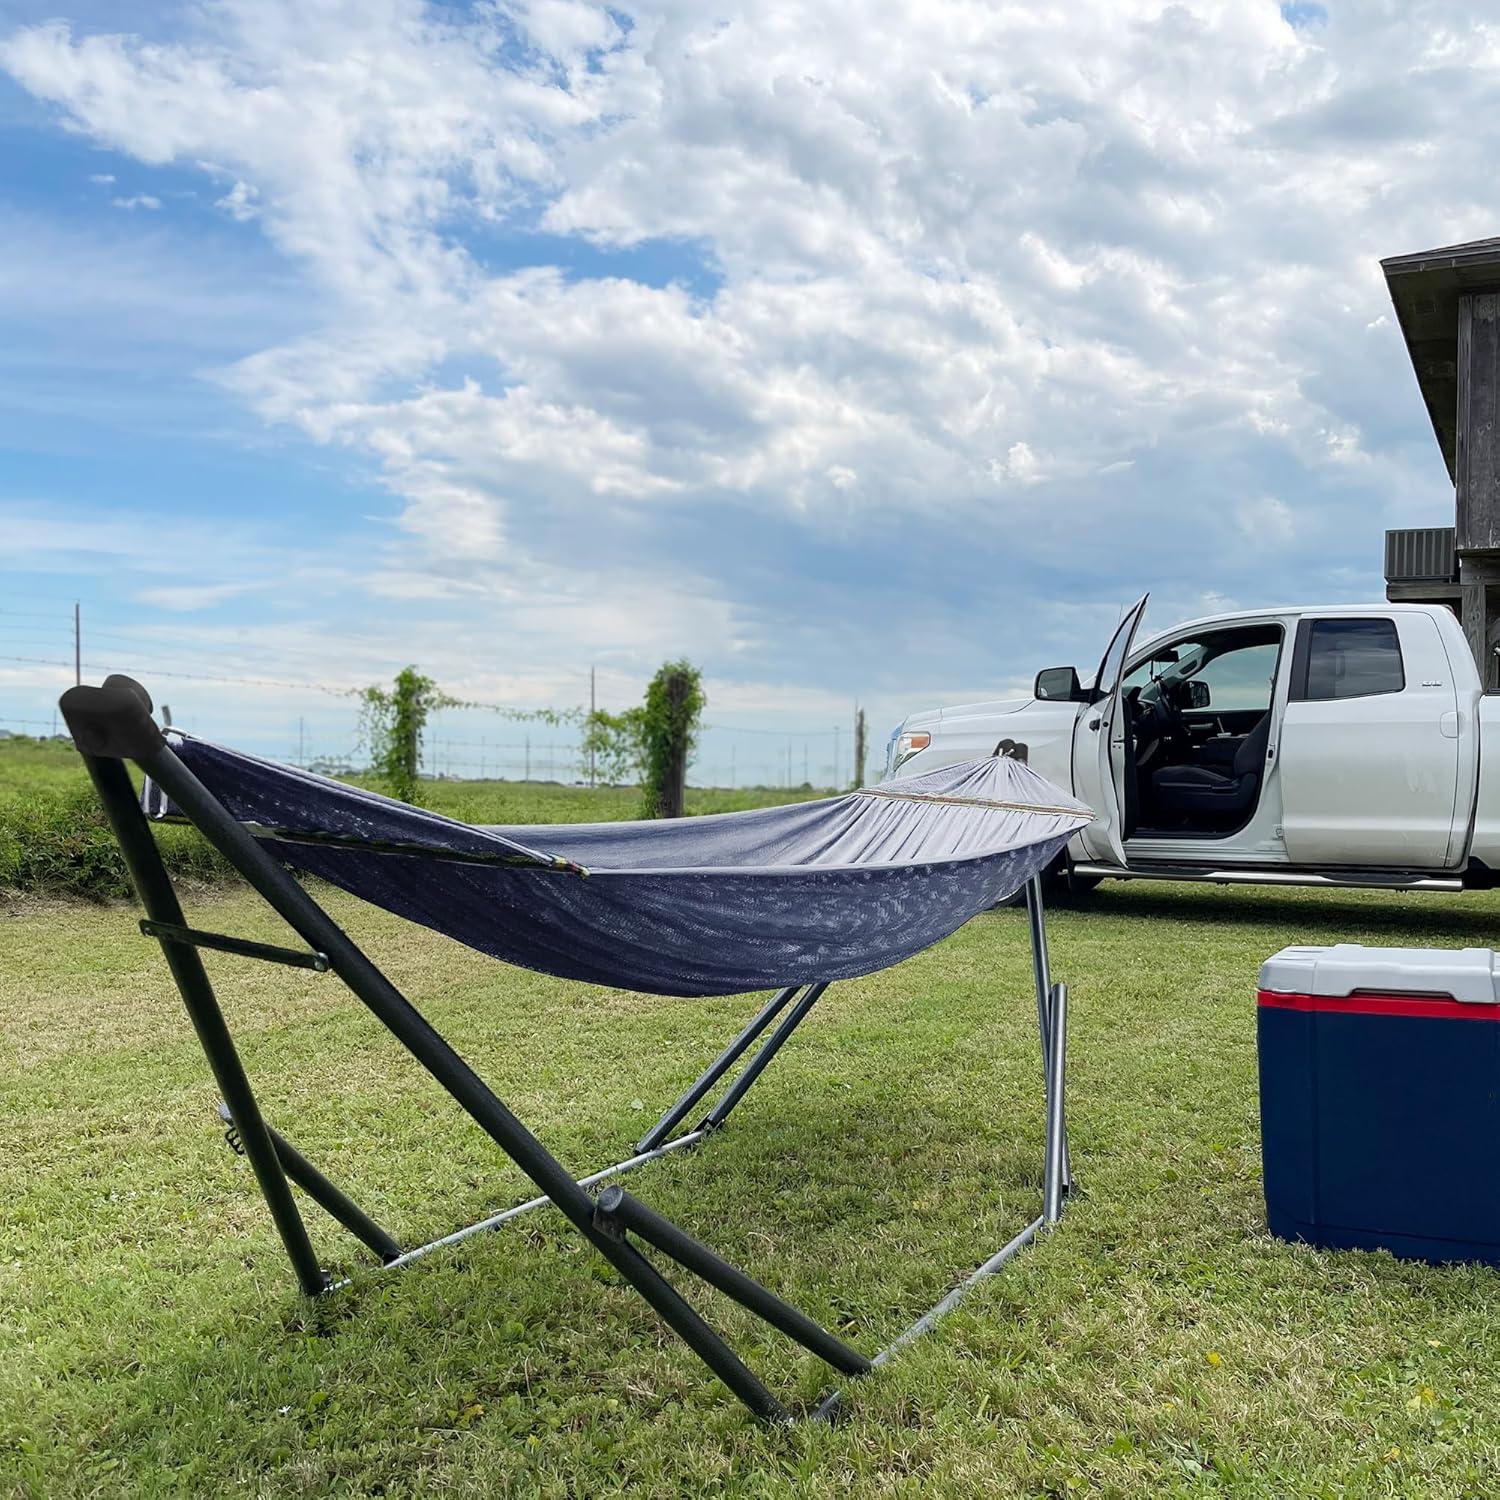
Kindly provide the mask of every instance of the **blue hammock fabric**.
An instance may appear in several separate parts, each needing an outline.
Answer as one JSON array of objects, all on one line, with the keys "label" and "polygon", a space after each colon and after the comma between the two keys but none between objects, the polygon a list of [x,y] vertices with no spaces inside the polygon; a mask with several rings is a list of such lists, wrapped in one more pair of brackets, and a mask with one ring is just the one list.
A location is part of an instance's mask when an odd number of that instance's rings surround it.
[{"label": "blue hammock fabric", "polygon": [[[935,943],[1045,869],[1093,814],[1087,807],[1015,760],[997,757],[942,769],[828,799],[752,811],[669,820],[513,827],[469,825],[366,791],[186,736],[173,736],[178,756],[237,820],[249,826],[276,857],[378,906],[510,963],[570,979],[670,996],[711,996],[856,977],[883,969]],[[158,817],[172,812],[148,784],[146,809]]]}]

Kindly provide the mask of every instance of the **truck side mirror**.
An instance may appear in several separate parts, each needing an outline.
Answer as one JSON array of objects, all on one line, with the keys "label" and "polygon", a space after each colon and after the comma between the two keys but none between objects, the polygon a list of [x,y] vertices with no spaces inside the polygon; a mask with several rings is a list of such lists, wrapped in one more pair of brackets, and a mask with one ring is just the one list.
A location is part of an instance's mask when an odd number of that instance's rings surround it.
[{"label": "truck side mirror", "polygon": [[1076,668],[1068,666],[1044,669],[1037,674],[1034,687],[1034,695],[1038,700],[1075,702],[1082,701],[1083,695]]},{"label": "truck side mirror", "polygon": [[1195,679],[1189,679],[1186,685],[1188,693],[1188,705],[1190,709],[1205,709],[1210,706],[1211,696],[1209,686],[1206,682]]}]

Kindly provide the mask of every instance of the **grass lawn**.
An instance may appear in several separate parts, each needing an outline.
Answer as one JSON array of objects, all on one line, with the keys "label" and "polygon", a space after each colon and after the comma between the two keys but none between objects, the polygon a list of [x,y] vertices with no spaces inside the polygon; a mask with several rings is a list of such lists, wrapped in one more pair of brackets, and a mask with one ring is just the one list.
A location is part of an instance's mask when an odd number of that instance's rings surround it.
[{"label": "grass lawn", "polygon": [[[1370,1254],[1318,1254],[1272,1241],[1262,1228],[1252,992],[1259,959],[1290,940],[1486,944],[1495,938],[1500,898],[1246,891],[1138,885],[1108,887],[1052,917],[1053,962],[1072,992],[1071,1126],[1079,1194],[1061,1227],[853,1395],[842,1426],[757,1427],[555,1213],[540,1214],[389,1277],[357,1272],[355,1286],[316,1306],[300,1301],[246,1164],[225,1149],[211,1111],[216,1095],[155,946],[135,934],[133,909],[15,900],[0,906],[0,1493],[36,1494],[1001,1494],[1494,1495],[1500,1466],[1500,1274],[1475,1268],[1432,1269]],[[631,1176],[636,1192],[869,1351],[885,1341],[1037,1212],[1042,1117],[1023,911],[988,913],[937,948],[877,977],[834,987],[718,1138]],[[749,1002],[656,1000],[529,976],[331,893],[330,909],[549,1145],[580,1172],[616,1158],[741,1024]],[[520,1178],[334,979],[207,954],[268,1117],[405,1241],[426,1239],[526,1194]],[[823,1369],[722,1300],[680,1281],[779,1393],[803,1405],[818,1397]],[[274,940],[285,936],[256,900],[236,891],[189,902],[196,924]],[[310,1206],[306,1216],[325,1261],[341,1270],[369,1263],[353,1240]]]}]

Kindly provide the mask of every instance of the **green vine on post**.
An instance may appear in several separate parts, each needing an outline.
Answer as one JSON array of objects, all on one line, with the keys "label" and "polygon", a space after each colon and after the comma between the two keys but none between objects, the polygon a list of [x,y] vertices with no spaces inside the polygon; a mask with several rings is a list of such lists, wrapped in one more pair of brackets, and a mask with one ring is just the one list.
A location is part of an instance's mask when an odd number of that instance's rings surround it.
[{"label": "green vine on post", "polygon": [[699,671],[685,660],[665,663],[649,684],[641,712],[640,738],[644,776],[643,817],[680,817],[684,811],[686,767],[696,742],[700,716],[706,703]]},{"label": "green vine on post", "polygon": [[373,768],[389,794],[405,802],[417,802],[420,790],[418,776],[423,734],[430,714],[440,709],[460,706],[460,701],[443,693],[432,679],[420,673],[415,666],[408,666],[398,673],[390,689],[370,685],[361,692],[361,733],[369,748]]}]

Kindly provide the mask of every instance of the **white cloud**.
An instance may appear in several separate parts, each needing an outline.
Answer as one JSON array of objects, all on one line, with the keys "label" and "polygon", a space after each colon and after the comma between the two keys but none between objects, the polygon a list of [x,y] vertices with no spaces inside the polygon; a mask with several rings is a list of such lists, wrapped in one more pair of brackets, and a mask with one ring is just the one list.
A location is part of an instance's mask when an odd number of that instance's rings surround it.
[{"label": "white cloud", "polygon": [[[802,650],[785,619],[756,612],[768,566],[701,527],[691,556],[662,551],[704,516],[741,538],[757,525],[822,545],[890,536],[886,575],[923,565],[913,538],[962,535],[934,570],[1000,559],[1013,593],[1123,595],[1155,577],[1182,599],[1211,587],[1242,594],[1269,550],[1379,564],[1374,528],[1406,496],[1441,484],[1374,259],[1494,230],[1487,172],[1500,123],[1500,51],[1474,47],[1471,13],[1458,3],[1335,11],[1318,27],[1292,27],[1275,4],[1093,0],[1061,11],[1024,3],[880,4],[851,24],[847,6],[613,5],[519,0],[465,12],[399,0],[364,5],[223,0],[177,43],[73,32],[63,22],[21,29],[0,43],[0,66],[96,142],[149,164],[199,168],[227,189],[217,207],[257,230],[317,288],[318,309],[296,338],[270,341],[218,377],[266,417],[376,463],[400,510],[370,587],[382,601],[546,599],[547,629],[693,636],[694,598],[716,650]],[[889,671],[921,669],[917,650],[978,653],[957,586],[921,644],[891,642]],[[537,227],[588,249],[607,276],[536,266],[517,250]],[[847,638],[805,645],[836,663],[870,634],[848,608]],[[652,258],[687,271],[631,279]]]},{"label": "white cloud", "polygon": [[229,193],[215,201],[215,206],[239,222],[247,222],[257,217],[260,211],[256,201],[259,195],[257,190],[243,180],[236,180]]},{"label": "white cloud", "polygon": [[134,596],[142,604],[175,612],[197,612],[236,597],[257,588],[256,584],[238,582],[214,584],[165,585],[142,590]]},{"label": "white cloud", "polygon": [[1277,497],[1266,495],[1242,502],[1235,509],[1236,522],[1243,536],[1258,547],[1270,548],[1289,543],[1295,538],[1297,530],[1296,517],[1291,507]]},{"label": "white cloud", "polygon": [[144,194],[139,194],[126,197],[115,197],[111,200],[112,206],[118,209],[129,211],[142,210],[155,211],[160,209],[162,205],[160,199],[152,195]]}]

